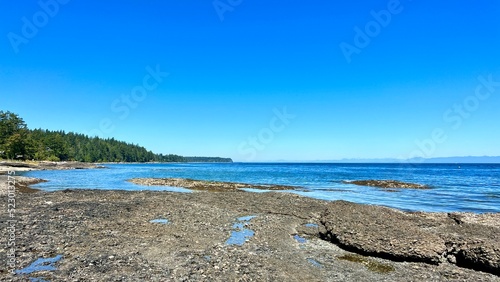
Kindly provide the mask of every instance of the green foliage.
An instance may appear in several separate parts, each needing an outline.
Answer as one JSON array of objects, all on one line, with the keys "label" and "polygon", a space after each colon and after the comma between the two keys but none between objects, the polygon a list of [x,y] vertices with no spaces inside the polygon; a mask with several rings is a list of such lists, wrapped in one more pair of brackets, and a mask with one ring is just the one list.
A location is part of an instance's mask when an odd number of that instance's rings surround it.
[{"label": "green foliage", "polygon": [[25,145],[26,138],[29,132],[25,123],[20,117],[13,113],[9,112],[0,111],[0,156],[4,156],[8,158],[15,158],[19,156],[24,156],[26,152],[26,143]]},{"label": "green foliage", "polygon": [[103,139],[75,133],[66,133],[63,131],[51,131],[39,129],[29,130],[23,120],[16,114],[9,112],[0,111],[0,158],[19,159],[61,161],[104,162],[185,162],[183,156],[155,154],[141,146],[115,140],[114,138],[108,139]]},{"label": "green foliage", "polygon": [[231,159],[199,157],[184,157],[172,154],[165,155],[161,154],[155,154],[138,145],[115,140],[114,138],[104,139],[71,132],[67,133],[63,131],[51,131],[39,129],[29,130],[25,122],[18,115],[11,112],[0,111],[0,158],[14,159],[33,160],[66,161],[95,162],[232,162]]},{"label": "green foliage", "polygon": [[26,159],[45,160],[75,161],[88,162],[184,162],[183,157],[175,155],[166,155],[166,156],[155,154],[138,145],[131,144],[113,139],[103,139],[95,137],[90,137],[86,135],[73,133],[66,133],[62,131],[50,131],[38,129],[30,131],[34,143],[33,149]]},{"label": "green foliage", "polygon": [[232,159],[230,158],[211,157],[184,157],[184,161],[187,162],[202,162],[209,163],[214,162],[218,163],[225,162],[232,162]]}]

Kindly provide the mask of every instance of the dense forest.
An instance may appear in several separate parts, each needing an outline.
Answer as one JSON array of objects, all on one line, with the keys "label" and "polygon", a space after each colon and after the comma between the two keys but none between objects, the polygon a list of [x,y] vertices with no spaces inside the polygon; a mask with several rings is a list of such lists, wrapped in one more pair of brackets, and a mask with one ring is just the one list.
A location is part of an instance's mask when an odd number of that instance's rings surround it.
[{"label": "dense forest", "polygon": [[184,162],[233,162],[231,158],[212,157],[182,157],[184,158]]},{"label": "dense forest", "polygon": [[156,154],[138,145],[128,143],[116,140],[114,138],[104,139],[71,132],[67,133],[63,131],[53,131],[38,129],[30,130],[22,118],[11,112],[0,111],[0,159],[38,160],[61,161],[102,162],[232,162],[232,159],[205,157],[186,157],[170,154],[166,155],[160,154]]}]

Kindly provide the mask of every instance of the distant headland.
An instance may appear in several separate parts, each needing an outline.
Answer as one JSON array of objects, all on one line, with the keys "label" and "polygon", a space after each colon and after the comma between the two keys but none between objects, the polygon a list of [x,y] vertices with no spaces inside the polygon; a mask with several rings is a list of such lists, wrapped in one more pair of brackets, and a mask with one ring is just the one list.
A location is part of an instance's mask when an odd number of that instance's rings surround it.
[{"label": "distant headland", "polygon": [[0,159],[17,160],[50,161],[55,162],[64,161],[72,161],[88,163],[122,162],[126,163],[135,162],[233,162],[230,158],[195,156],[197,157],[188,157],[172,154],[157,154],[139,145],[116,140],[112,138],[105,139],[72,132],[43,130],[44,129],[29,129],[23,119],[16,114],[8,111],[0,111]]}]

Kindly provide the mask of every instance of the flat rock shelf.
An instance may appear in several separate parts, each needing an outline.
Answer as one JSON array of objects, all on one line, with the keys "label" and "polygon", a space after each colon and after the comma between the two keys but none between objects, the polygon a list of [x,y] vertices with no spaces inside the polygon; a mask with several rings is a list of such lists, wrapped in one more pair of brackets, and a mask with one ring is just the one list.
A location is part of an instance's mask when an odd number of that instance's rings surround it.
[{"label": "flat rock shelf", "polygon": [[302,188],[297,186],[275,185],[262,185],[239,183],[229,182],[213,181],[195,180],[191,179],[175,178],[134,178],[127,181],[138,185],[155,186],[163,186],[180,187],[195,190],[207,191],[216,192],[239,191],[239,189],[245,188],[265,190],[294,190]]},{"label": "flat rock shelf", "polygon": [[368,186],[386,189],[429,189],[431,188],[427,185],[420,184],[414,183],[410,183],[393,180],[356,180],[352,181],[343,181],[343,183],[348,184],[352,184],[360,186]]}]

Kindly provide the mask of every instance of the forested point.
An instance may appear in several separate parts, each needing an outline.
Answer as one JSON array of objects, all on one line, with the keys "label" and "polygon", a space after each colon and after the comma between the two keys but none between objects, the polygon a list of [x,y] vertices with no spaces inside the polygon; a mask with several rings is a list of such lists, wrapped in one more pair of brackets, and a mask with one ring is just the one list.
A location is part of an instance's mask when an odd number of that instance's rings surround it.
[{"label": "forested point", "polygon": [[156,154],[141,146],[116,140],[113,138],[104,139],[71,132],[59,131],[54,131],[39,129],[29,130],[23,119],[16,114],[8,111],[0,111],[0,159],[34,160],[43,161],[69,161],[92,162],[232,162],[230,158],[207,157],[185,157],[173,154]]},{"label": "forested point", "polygon": [[212,157],[183,157],[185,162],[233,162],[231,158]]}]

